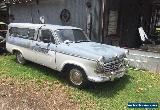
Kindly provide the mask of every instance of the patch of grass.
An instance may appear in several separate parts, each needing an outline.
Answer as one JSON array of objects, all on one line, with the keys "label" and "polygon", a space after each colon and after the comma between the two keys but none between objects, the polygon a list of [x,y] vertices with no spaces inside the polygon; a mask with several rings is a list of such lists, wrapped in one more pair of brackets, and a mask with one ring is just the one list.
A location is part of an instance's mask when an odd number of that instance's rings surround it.
[{"label": "patch of grass", "polygon": [[60,77],[59,76],[59,72],[53,70],[37,64],[31,62],[27,62],[27,64],[23,65],[21,65],[17,63],[16,62],[15,56],[11,55],[7,55],[5,56],[0,56],[0,75],[5,75],[13,77],[17,77],[26,80],[24,79],[37,80],[37,81],[44,80],[55,81],[59,81]]},{"label": "patch of grass", "polygon": [[0,77],[5,76],[6,76],[23,79],[24,80],[35,80],[39,85],[43,81],[47,81],[51,82],[51,86],[54,86],[58,84],[61,84],[65,90],[65,91],[72,99],[80,104],[82,110],[126,110],[128,102],[160,102],[160,74],[153,74],[148,72],[144,72],[129,70],[129,71],[128,75],[124,76],[124,77],[113,82],[110,82],[98,84],[91,84],[88,88],[80,90],[72,87],[68,86],[64,78],[61,77],[60,73],[42,66],[35,64],[30,62],[25,65],[21,65],[16,63],[15,58],[14,56],[10,55],[6,56],[0,56]]},{"label": "patch of grass", "polygon": [[159,74],[143,73],[142,73],[138,71],[129,71],[128,75],[114,82],[109,82],[101,84],[95,84],[89,88],[81,91],[73,89],[72,96],[77,100],[85,106],[83,106],[81,107],[85,110],[87,108],[85,107],[91,106],[91,109],[100,110],[126,110],[128,102],[160,102],[160,79],[160,75]]}]

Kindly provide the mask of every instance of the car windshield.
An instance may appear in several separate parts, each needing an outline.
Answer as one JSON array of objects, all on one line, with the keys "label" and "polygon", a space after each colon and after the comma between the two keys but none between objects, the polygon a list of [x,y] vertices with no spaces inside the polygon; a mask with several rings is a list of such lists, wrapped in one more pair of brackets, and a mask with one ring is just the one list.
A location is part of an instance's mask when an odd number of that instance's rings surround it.
[{"label": "car windshield", "polygon": [[57,31],[58,37],[59,35],[60,42],[64,43],[64,42],[68,41],[69,42],[77,42],[75,43],[84,42],[89,42],[90,40],[89,39],[82,30],[78,29],[61,29]]}]

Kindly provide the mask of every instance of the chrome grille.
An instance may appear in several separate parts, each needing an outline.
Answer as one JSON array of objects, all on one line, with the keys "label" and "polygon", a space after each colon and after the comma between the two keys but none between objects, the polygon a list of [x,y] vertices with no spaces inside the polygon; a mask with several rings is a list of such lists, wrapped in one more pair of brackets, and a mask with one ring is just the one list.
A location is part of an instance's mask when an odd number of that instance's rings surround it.
[{"label": "chrome grille", "polygon": [[104,68],[104,72],[113,72],[120,69],[124,64],[124,59],[115,59],[105,64],[103,70]]}]

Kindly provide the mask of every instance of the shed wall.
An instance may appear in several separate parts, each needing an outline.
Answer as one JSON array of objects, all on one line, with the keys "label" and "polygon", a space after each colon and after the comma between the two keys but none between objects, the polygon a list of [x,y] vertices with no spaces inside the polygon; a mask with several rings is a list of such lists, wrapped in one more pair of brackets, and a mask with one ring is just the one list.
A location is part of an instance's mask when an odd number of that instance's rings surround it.
[{"label": "shed wall", "polygon": [[[39,16],[45,16],[46,20],[46,23],[50,24],[61,25],[67,25],[83,28],[86,32],[87,28],[87,19],[88,13],[86,4],[86,0],[46,0],[39,0],[39,1],[38,5],[35,1],[31,3],[27,4],[20,4],[12,5],[10,8],[10,15],[14,15],[14,21],[10,21],[12,22],[21,23],[38,23],[40,22],[39,18],[41,17]],[[100,9],[99,5],[100,5],[98,0],[93,0],[91,1],[92,5],[91,9],[92,17],[92,26],[91,35],[92,35],[91,39],[94,41],[95,41],[99,42],[100,38],[99,37],[99,19]],[[69,22],[64,24],[61,20],[60,17],[61,12],[63,9],[67,9],[69,10],[71,14],[71,18]]]}]

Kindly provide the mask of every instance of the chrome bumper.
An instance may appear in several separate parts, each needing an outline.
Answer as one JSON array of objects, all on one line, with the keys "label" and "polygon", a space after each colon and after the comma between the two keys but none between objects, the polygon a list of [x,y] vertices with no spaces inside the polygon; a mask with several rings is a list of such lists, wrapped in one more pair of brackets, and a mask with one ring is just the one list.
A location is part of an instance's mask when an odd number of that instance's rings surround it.
[{"label": "chrome bumper", "polygon": [[127,74],[127,69],[125,68],[123,68],[119,70],[114,72],[101,74],[102,75],[97,75],[96,77],[92,77],[88,76],[88,80],[94,82],[101,82],[114,81],[114,80],[122,77],[126,74]]}]

